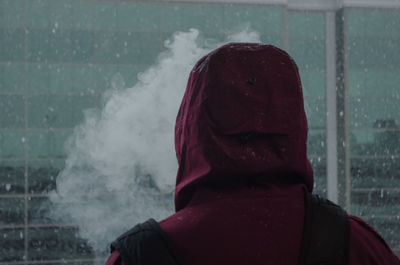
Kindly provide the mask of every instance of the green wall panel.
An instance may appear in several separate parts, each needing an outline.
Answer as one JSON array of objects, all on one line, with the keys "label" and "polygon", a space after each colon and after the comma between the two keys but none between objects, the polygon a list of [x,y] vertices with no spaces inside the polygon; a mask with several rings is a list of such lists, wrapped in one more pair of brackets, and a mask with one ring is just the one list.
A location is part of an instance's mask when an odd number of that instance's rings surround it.
[{"label": "green wall panel", "polygon": [[290,45],[289,52],[298,65],[300,69],[308,70],[313,69],[311,70],[323,71],[325,68],[325,40],[321,37],[322,38],[310,39],[294,39],[290,38]]},{"label": "green wall panel", "polygon": [[397,215],[400,211],[400,191],[384,189],[379,190],[359,191],[353,191],[351,195],[352,197],[352,205],[351,212],[360,216],[383,215]]},{"label": "green wall panel", "polygon": [[34,28],[85,28],[89,28],[93,27],[94,17],[94,3],[90,1],[68,0],[28,0],[27,19],[27,24]]},{"label": "green wall panel", "polygon": [[355,97],[364,95],[373,97],[378,96],[394,97],[400,99],[400,70],[393,70],[387,71],[379,69],[371,69],[369,70],[352,70],[349,76],[349,88],[350,96]]},{"label": "green wall panel", "polygon": [[18,161],[10,161],[4,160],[0,162],[0,194],[23,194],[25,191],[25,161],[22,160]]},{"label": "green wall panel", "polygon": [[105,31],[96,33],[96,42],[98,46],[96,50],[96,62],[99,63],[126,64],[146,64],[155,62],[158,55],[161,49],[161,43],[160,34],[156,32],[107,32]]},{"label": "green wall panel", "polygon": [[1,130],[0,133],[0,158],[24,158],[25,154],[25,145],[24,141],[26,141],[25,134],[25,132],[21,130],[14,130],[16,131],[8,130]]},{"label": "green wall panel", "polygon": [[117,21],[117,3],[116,3],[112,1],[102,1],[95,4],[95,28],[101,30],[111,30],[116,29]]},{"label": "green wall panel", "polygon": [[27,79],[29,92],[30,94],[41,93],[49,93],[66,94],[79,93],[77,94],[86,93],[93,93],[95,85],[94,80],[94,69],[93,65],[82,64],[78,65],[58,64],[29,64],[27,72]]},{"label": "green wall panel", "polygon": [[25,199],[23,198],[0,198],[0,225],[9,225],[11,224],[18,225],[24,224]]},{"label": "green wall panel", "polygon": [[[131,2],[127,1],[117,5],[116,10],[116,19],[115,17],[116,28],[120,30],[139,31],[151,31],[158,32],[161,24],[161,12],[165,5],[161,3],[149,3]],[[96,21],[100,19],[104,19],[104,15],[103,17],[97,17]]]},{"label": "green wall panel", "polygon": [[42,160],[38,161],[28,161],[28,175],[29,189],[29,193],[34,194],[45,194],[50,191],[56,189],[56,179],[59,173],[64,167],[64,160]]},{"label": "green wall panel", "polygon": [[381,188],[387,188],[396,187],[400,186],[400,158],[394,158],[389,157],[385,158],[376,158],[370,157],[368,158],[351,158],[351,184],[352,188],[368,188],[372,189]]},{"label": "green wall panel", "polygon": [[380,156],[385,155],[387,156],[400,155],[400,130],[395,128],[389,128],[385,129],[363,129],[351,130],[351,143],[350,148],[351,154],[356,155],[376,155]]},{"label": "green wall panel", "polygon": [[372,128],[377,120],[393,120],[397,126],[400,126],[399,114],[400,112],[400,104],[398,104],[399,99],[392,97],[362,97],[357,98],[350,98],[350,123],[351,127],[360,128],[358,127],[367,128]]},{"label": "green wall panel", "polygon": [[323,154],[323,156],[310,156],[309,159],[313,169],[314,177],[314,188],[313,192],[322,196],[326,196],[326,181],[327,183],[326,177],[327,173],[326,172],[326,158]]},{"label": "green wall panel", "polygon": [[324,70],[316,71],[318,70],[306,70],[302,68],[299,69],[303,90],[303,96],[306,98],[325,98],[325,93],[326,91],[325,87],[326,79],[325,81],[326,75],[326,74]]},{"label": "green wall panel", "polygon": [[20,95],[1,95],[0,98],[0,128],[24,128],[25,110],[24,97]]},{"label": "green wall panel", "polygon": [[[46,197],[31,197],[28,201],[29,208],[28,209],[28,223],[33,225],[38,224],[51,224],[55,222],[49,218],[50,216],[50,210],[51,204],[50,200]],[[57,219],[57,225],[66,224],[63,220],[59,221]]]},{"label": "green wall panel", "polygon": [[28,98],[28,126],[31,128],[72,128],[83,121],[83,110],[95,107],[96,102],[94,100],[92,96],[70,95],[69,96],[63,95],[35,95]]},{"label": "green wall panel", "polygon": [[33,28],[47,28],[55,25],[51,25],[50,16],[51,11],[50,2],[51,0],[28,0],[27,16],[26,21],[27,19],[27,25],[28,25]]},{"label": "green wall panel", "polygon": [[0,28],[0,62],[8,62],[13,61],[20,62],[24,61],[25,57],[24,48],[25,50],[24,30],[20,29],[6,29]]},{"label": "green wall panel", "polygon": [[326,124],[326,119],[325,110],[326,112],[325,103],[325,99],[313,98],[305,98],[304,101],[304,105],[307,117],[308,123],[308,127],[314,129],[320,129],[325,128]]},{"label": "green wall panel", "polygon": [[49,24],[51,27],[88,29],[93,27],[94,17],[94,4],[93,2],[74,0],[49,0],[46,4],[49,8],[49,16],[48,14]]},{"label": "green wall panel", "polygon": [[255,30],[267,36],[271,34],[274,38],[279,37],[279,43],[282,38],[283,24],[283,8],[275,8],[259,6],[232,5],[224,8],[224,24],[226,29],[230,30],[234,30],[241,27],[247,23],[251,26],[251,29]]},{"label": "green wall panel", "polygon": [[0,249],[0,262],[18,261],[22,261],[24,257],[24,239],[25,235],[23,229],[2,229],[0,232],[1,235],[0,240],[0,246],[2,246]]},{"label": "green wall panel", "polygon": [[25,68],[24,64],[20,63],[22,64],[0,64],[0,93],[19,93],[24,92],[26,79],[25,78]]},{"label": "green wall panel", "polygon": [[267,33],[263,33],[262,35],[261,33],[260,39],[262,43],[268,44],[276,46],[280,48],[284,48],[282,46],[283,41],[282,40],[282,35],[280,34]]},{"label": "green wall panel", "polygon": [[222,33],[223,27],[223,8],[221,5],[205,4],[168,4],[163,6],[162,11],[162,19],[161,30],[165,32],[183,31],[187,31],[191,28],[195,28],[208,33]]},{"label": "green wall panel", "polygon": [[373,144],[374,140],[374,137],[376,130],[366,129],[352,129],[350,132],[350,139],[351,147],[355,147],[355,145],[364,144]]},{"label": "green wall panel", "polygon": [[138,79],[138,74],[146,70],[147,66],[145,65],[120,66],[113,65],[102,65],[96,67],[95,73],[96,79],[96,86],[95,90],[101,92],[108,90],[113,88],[113,84],[118,86],[118,82],[126,85],[123,87],[133,87],[137,83]]},{"label": "green wall panel", "polygon": [[290,39],[315,39],[325,38],[325,14],[321,12],[290,12],[288,16],[289,22],[289,35]]},{"label": "green wall panel", "polygon": [[350,36],[348,41],[349,43],[348,49],[349,51],[348,61],[349,59],[349,67],[353,69],[362,69],[366,71],[373,69],[377,69],[382,70],[382,69],[393,70],[393,69],[400,70],[400,55],[399,51],[400,43],[400,37],[396,38],[383,38],[361,37],[356,37]]},{"label": "green wall panel", "polygon": [[308,155],[313,156],[325,156],[326,154],[326,135],[325,130],[309,130],[308,137],[308,142],[307,151]]},{"label": "green wall panel", "polygon": [[0,0],[0,27],[23,27],[25,23],[24,11],[25,9],[25,4],[27,0]]},{"label": "green wall panel", "polygon": [[296,62],[300,69],[308,70],[311,69],[320,71],[325,69],[325,17],[323,13],[290,12],[288,17],[289,19],[289,52]]},{"label": "green wall panel", "polygon": [[348,31],[349,35],[354,36],[368,36],[381,38],[382,37],[386,37],[391,38],[395,37],[400,38],[400,18],[398,10],[385,10],[373,9],[369,10],[365,9],[350,9],[347,16],[348,20]]},{"label": "green wall panel", "polygon": [[29,240],[28,244],[29,246],[28,253],[31,260],[43,260],[66,259],[89,258],[93,258],[92,250],[88,246],[86,242],[77,237],[77,228],[69,227],[58,227],[52,228],[33,228],[29,229]]},{"label": "green wall panel", "polygon": [[31,29],[27,35],[27,57],[28,61],[37,62],[90,62],[93,60],[94,50],[94,41],[92,32],[83,30],[43,30]]},{"label": "green wall panel", "polygon": [[30,158],[45,158],[49,159],[60,158],[65,158],[65,143],[68,138],[72,133],[72,131],[66,130],[58,131],[36,130],[31,130],[28,136],[28,145],[29,143],[28,152]]}]

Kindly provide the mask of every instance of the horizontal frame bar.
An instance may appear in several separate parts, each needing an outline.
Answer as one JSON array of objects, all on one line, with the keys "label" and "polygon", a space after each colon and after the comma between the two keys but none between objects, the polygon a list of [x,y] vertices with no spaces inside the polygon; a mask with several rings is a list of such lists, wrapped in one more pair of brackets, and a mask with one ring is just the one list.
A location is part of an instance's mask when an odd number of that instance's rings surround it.
[{"label": "horizontal frame bar", "polygon": [[162,0],[160,0],[155,2],[170,2],[193,3],[208,3],[231,4],[250,4],[273,5],[280,5],[285,6],[289,9],[293,10],[310,11],[333,11],[345,7],[368,8],[400,8],[400,0],[334,0]]}]

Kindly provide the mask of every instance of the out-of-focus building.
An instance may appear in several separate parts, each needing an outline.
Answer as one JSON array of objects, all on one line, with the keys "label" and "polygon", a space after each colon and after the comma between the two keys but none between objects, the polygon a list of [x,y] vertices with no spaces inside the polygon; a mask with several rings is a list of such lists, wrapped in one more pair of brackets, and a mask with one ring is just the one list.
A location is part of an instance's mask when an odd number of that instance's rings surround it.
[{"label": "out-of-focus building", "polygon": [[137,74],[152,64],[173,32],[198,28],[205,37],[221,40],[244,23],[250,23],[251,28],[259,32],[263,42],[275,45],[288,51],[298,63],[303,83],[306,109],[309,121],[309,154],[315,173],[316,191],[341,204],[351,213],[362,217],[375,226],[399,256],[400,253],[400,0],[350,0],[346,1],[255,0],[158,1],[98,0],[0,0],[0,264],[93,264],[93,252],[85,241],[77,236],[74,224],[54,223],[45,218],[45,210],[41,206],[48,198],[47,192],[55,188],[55,180],[65,161],[64,143],[76,125],[83,121],[83,109],[101,107],[102,93],[110,88],[112,77],[118,72],[124,79],[127,87],[133,86],[137,79]]}]

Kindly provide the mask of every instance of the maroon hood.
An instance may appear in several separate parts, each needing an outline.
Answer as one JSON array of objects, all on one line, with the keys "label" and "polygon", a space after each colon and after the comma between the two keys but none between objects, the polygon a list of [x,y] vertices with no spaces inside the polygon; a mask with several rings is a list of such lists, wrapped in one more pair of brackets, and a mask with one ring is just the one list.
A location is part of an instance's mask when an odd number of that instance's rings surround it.
[{"label": "maroon hood", "polygon": [[313,186],[313,173],[306,153],[307,133],[308,129],[304,108],[301,82],[296,64],[287,53],[271,45],[240,43],[232,43],[221,47],[202,58],[195,66],[190,74],[185,94],[177,117],[175,131],[175,145],[179,166],[176,185],[175,206],[177,211],[185,207],[195,193],[203,187],[231,187],[247,185],[259,185],[283,182],[304,183],[310,192]]}]

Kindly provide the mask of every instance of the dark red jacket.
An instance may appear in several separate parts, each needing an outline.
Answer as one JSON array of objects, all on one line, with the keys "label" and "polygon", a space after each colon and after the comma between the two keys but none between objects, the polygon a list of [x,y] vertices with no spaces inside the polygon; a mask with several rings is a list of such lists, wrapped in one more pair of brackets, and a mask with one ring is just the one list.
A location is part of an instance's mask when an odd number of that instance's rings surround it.
[{"label": "dark red jacket", "polygon": [[[297,264],[302,237],[304,217],[304,192],[311,192],[313,187],[313,173],[306,153],[307,133],[308,129],[303,103],[302,87],[296,64],[286,52],[269,45],[232,43],[224,46],[203,57],[195,66],[190,75],[186,91],[177,117],[175,131],[175,145],[179,166],[177,177],[175,199],[176,213],[159,223],[169,238],[176,256],[182,265],[292,265]],[[394,265],[400,263],[380,236],[362,220],[352,216],[350,223],[351,227],[349,265]]]}]

